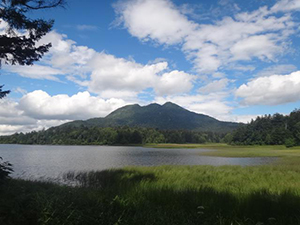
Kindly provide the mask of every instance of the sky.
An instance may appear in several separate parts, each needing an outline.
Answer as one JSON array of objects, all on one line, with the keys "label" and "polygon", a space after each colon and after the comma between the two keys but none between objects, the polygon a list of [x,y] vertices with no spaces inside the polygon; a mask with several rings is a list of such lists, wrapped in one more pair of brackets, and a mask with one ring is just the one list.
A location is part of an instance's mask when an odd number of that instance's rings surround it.
[{"label": "sky", "polygon": [[[170,101],[191,111],[208,115],[223,121],[248,122],[260,115],[279,113],[288,114],[300,106],[300,0],[161,0],[132,0],[92,1],[67,0],[67,5],[63,8],[35,11],[27,14],[31,18],[55,19],[53,30],[42,38],[36,45],[52,42],[52,48],[40,61],[31,66],[3,65],[0,71],[0,84],[4,84],[4,90],[12,90],[8,96],[0,100],[0,135],[44,129],[74,120],[84,120],[96,117],[104,117],[117,108],[130,104],[146,105],[155,102],[161,104]],[[1,20],[0,33],[5,32],[6,24]]]}]

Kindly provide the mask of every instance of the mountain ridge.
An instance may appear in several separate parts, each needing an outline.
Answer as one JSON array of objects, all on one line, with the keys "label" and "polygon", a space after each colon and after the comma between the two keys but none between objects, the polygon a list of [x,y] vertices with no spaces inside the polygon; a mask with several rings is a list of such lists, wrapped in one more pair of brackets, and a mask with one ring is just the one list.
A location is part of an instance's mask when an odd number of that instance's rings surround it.
[{"label": "mountain ridge", "polygon": [[168,130],[186,130],[203,131],[226,132],[231,131],[239,127],[241,123],[228,122],[220,121],[210,116],[193,112],[171,102],[166,102],[165,104],[161,105],[154,103],[145,106],[141,106],[138,104],[126,105],[112,112],[105,117],[92,118],[87,120],[80,120],[69,122],[59,126],[70,126],[76,127],[80,126],[91,127],[118,127],[122,126],[154,128]]}]

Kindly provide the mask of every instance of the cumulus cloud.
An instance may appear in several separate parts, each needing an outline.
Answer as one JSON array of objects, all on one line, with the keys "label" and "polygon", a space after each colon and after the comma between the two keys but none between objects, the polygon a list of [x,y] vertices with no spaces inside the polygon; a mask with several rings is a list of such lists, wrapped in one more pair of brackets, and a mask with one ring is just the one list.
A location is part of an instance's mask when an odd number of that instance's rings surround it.
[{"label": "cumulus cloud", "polygon": [[29,129],[25,129],[36,123],[37,122],[33,119],[27,116],[23,115],[23,112],[16,107],[18,107],[18,103],[11,100],[5,99],[1,99],[0,102],[0,122],[1,120],[0,127],[0,135],[5,135],[21,131],[29,131]]},{"label": "cumulus cloud", "polygon": [[195,95],[177,95],[161,97],[156,97],[154,101],[163,104],[166,102],[173,102],[187,109],[195,112],[198,113],[206,114],[207,115],[212,116],[218,119],[222,119],[225,115],[231,114],[233,107],[225,100],[228,95],[226,92],[221,92],[217,93],[212,93],[204,95],[197,94]]},{"label": "cumulus cloud", "polygon": [[211,116],[221,121],[239,122],[243,123],[247,123],[251,121],[251,119],[255,119],[260,114],[254,114],[250,115],[250,114],[243,115],[235,114],[234,111],[234,107],[231,102],[226,101],[226,97],[228,97],[228,93],[224,92],[220,92],[216,93],[212,93],[203,95],[198,94],[196,95],[166,96],[168,97],[158,97],[154,100],[160,104],[163,104],[169,101],[173,102],[191,111]]},{"label": "cumulus cloud", "polygon": [[[37,131],[78,119],[88,119],[94,117],[104,117],[114,110],[118,108],[131,103],[120,99],[113,99],[105,100],[98,97],[92,96],[87,92],[80,92],[72,96],[64,95],[56,95],[52,96],[45,92],[40,90],[37,91],[31,92],[23,96],[20,101],[16,102],[7,98],[7,99],[0,99],[0,135],[8,135],[17,132],[29,132],[33,130]],[[174,102],[192,111],[199,113],[203,113],[217,118],[221,120],[234,121],[242,122],[245,117],[231,114],[232,107],[223,99],[228,95],[225,93],[217,93],[219,94],[199,95],[189,95],[157,97],[155,101],[162,104],[168,101]],[[144,104],[148,104],[150,102],[144,102]]]},{"label": "cumulus cloud", "polygon": [[13,101],[8,98],[0,100],[0,135],[4,135],[19,132],[27,132],[33,130],[39,130],[45,128],[53,127],[72,120],[83,120],[96,117],[103,117],[105,116],[114,110],[130,103],[123,100],[114,98],[104,99],[95,96],[91,96],[89,92],[80,92],[71,96],[61,94],[52,96],[41,90],[37,90],[26,94],[18,101]]},{"label": "cumulus cloud", "polygon": [[193,111],[203,113],[211,116],[215,116],[216,118],[220,119],[222,115],[226,115],[230,114],[230,113],[233,108],[224,102],[215,100],[212,101],[199,103],[196,103],[190,106],[189,108]]},{"label": "cumulus cloud", "polygon": [[103,97],[111,96],[118,97],[132,97],[142,90],[149,88],[153,88],[158,95],[181,93],[190,91],[193,86],[192,82],[194,78],[194,76],[181,71],[173,70],[175,71],[168,72],[168,62],[160,62],[153,64],[149,64],[145,65],[111,55],[101,52],[91,61],[90,65],[93,70],[90,80],[87,84],[89,90]]},{"label": "cumulus cloud", "polygon": [[79,73],[81,74],[84,70],[88,71],[89,69],[85,67],[88,62],[93,58],[96,53],[96,51],[86,46],[78,46],[74,40],[68,39],[66,35],[53,31],[43,37],[38,44],[52,43],[52,46],[44,59],[44,63],[45,62],[53,67],[62,69],[67,73]]},{"label": "cumulus cloud", "polygon": [[160,72],[167,68],[167,63],[164,62],[151,65],[144,65],[131,61],[126,60],[122,58],[117,58],[114,56],[103,53],[99,53],[92,62],[91,65],[93,67],[93,71],[91,75],[91,80],[89,84],[90,90],[96,93],[101,93],[102,90],[108,89],[128,91],[129,90],[136,91],[144,89],[155,82],[155,75]]},{"label": "cumulus cloud", "polygon": [[169,73],[165,73],[161,75],[163,76],[158,77],[156,84],[154,87],[155,90],[158,95],[171,95],[176,94],[185,93],[189,92],[192,88],[193,86],[192,82],[195,78],[195,77],[191,75],[184,72],[175,70]]},{"label": "cumulus cloud", "polygon": [[96,52],[92,49],[85,46],[77,46],[73,40],[68,39],[66,35],[60,34],[55,31],[52,31],[45,35],[36,45],[39,46],[44,44],[51,43],[52,45],[48,53],[45,54],[41,61],[31,66],[20,66],[16,65],[10,66],[4,66],[3,70],[4,69],[10,72],[17,73],[22,76],[34,79],[39,79],[59,81],[58,75],[71,76],[75,74],[78,76],[85,77],[88,72],[90,72],[90,68],[87,67],[87,63],[91,60]]},{"label": "cumulus cloud", "polygon": [[286,103],[291,102],[295,102],[300,100],[300,71],[299,71],[286,75],[274,75],[266,77],[260,77],[240,86],[235,93],[236,96],[242,98],[242,104],[247,105],[277,105]]},{"label": "cumulus cloud", "polygon": [[179,11],[170,1],[154,0],[148,1],[138,0],[126,1],[128,2],[121,1],[117,4],[115,4],[115,8],[120,17],[119,19],[123,21],[125,26],[133,36],[135,36],[144,41],[147,41],[151,39],[156,41],[162,44],[171,44],[180,43],[186,35],[188,35],[194,28],[194,24],[187,20],[187,18],[182,14]]},{"label": "cumulus cloud", "polygon": [[159,44],[172,45],[179,44],[188,59],[192,61],[196,70],[202,73],[213,73],[232,62],[247,61],[254,59],[274,61],[279,54],[283,52],[286,47],[286,40],[294,32],[293,29],[296,25],[293,20],[290,14],[282,15],[277,15],[276,7],[278,8],[285,3],[289,4],[284,8],[288,11],[298,9],[299,1],[283,0],[274,5],[271,10],[266,7],[262,7],[252,12],[243,12],[237,13],[232,17],[226,17],[211,24],[200,24],[190,20],[169,0],[127,0],[125,1],[120,1],[115,6],[118,18],[131,35],[136,37],[143,41],[153,41]]},{"label": "cumulus cloud", "polygon": [[18,108],[24,112],[24,115],[30,116],[31,118],[38,119],[54,119],[65,120],[88,119],[94,117],[100,117],[104,116],[109,112],[125,104],[123,100],[118,99],[114,99],[104,100],[99,97],[95,97],[90,95],[87,91],[78,93],[72,96],[65,95],[63,94],[51,96],[47,93],[41,90],[37,90],[29,93],[22,97],[20,100]]},{"label": "cumulus cloud", "polygon": [[137,63],[131,59],[119,58],[113,55],[102,52],[97,52],[93,49],[83,46],[79,46],[65,35],[52,31],[45,36],[39,43],[39,45],[51,42],[53,46],[45,56],[40,64],[26,67],[22,66],[8,66],[4,68],[11,72],[17,73],[22,76],[34,79],[44,79],[60,81],[59,76],[65,76],[66,79],[86,88],[91,92],[98,94],[103,98],[120,98],[133,100],[137,98],[138,93],[148,88],[152,88],[159,95],[184,93],[190,91],[193,85],[194,76],[185,72],[176,70],[172,71],[168,68],[168,63],[163,59],[156,60],[148,64]]}]

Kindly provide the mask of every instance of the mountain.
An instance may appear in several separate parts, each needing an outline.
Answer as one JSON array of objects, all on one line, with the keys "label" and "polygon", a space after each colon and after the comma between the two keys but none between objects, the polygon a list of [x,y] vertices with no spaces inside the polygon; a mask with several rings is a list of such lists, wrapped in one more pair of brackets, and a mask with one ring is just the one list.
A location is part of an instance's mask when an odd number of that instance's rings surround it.
[{"label": "mountain", "polygon": [[230,122],[223,122],[209,116],[192,112],[185,109],[171,102],[168,102],[163,105],[156,104],[156,103],[145,106],[141,106],[137,104],[124,106],[114,111],[105,117],[103,118],[95,118],[84,121],[78,120],[61,125],[61,127],[67,126],[74,127],[84,126],[87,127],[116,127],[123,126],[157,128],[163,130],[186,130],[205,131],[226,132],[231,131],[239,127],[242,124]]}]

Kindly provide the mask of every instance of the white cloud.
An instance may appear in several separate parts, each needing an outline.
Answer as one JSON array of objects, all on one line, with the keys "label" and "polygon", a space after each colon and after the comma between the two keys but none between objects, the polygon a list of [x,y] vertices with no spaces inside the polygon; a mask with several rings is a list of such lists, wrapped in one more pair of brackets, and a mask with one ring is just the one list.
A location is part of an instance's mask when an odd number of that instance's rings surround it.
[{"label": "white cloud", "polygon": [[0,100],[0,135],[5,135],[24,130],[29,131],[24,127],[32,126],[30,125],[35,124],[35,120],[27,116],[23,115],[23,112],[16,107],[18,107],[18,103],[13,101],[6,98]]},{"label": "white cloud", "polygon": [[18,125],[19,124],[11,124],[7,125],[3,124],[0,124],[0,135],[11,135],[11,134],[23,132],[24,133],[30,132],[34,130],[37,131],[44,129],[46,129],[53,126],[57,126],[67,122],[71,122],[68,120],[35,120],[35,121],[31,123]]},{"label": "white cloud", "polygon": [[225,102],[214,100],[212,101],[200,103],[196,103],[190,106],[189,109],[195,112],[203,113],[208,115],[213,116],[218,119],[220,119],[222,115],[225,115],[230,114],[230,113],[233,108],[229,106]]},{"label": "white cloud", "polygon": [[216,72],[212,74],[212,77],[215,78],[222,78],[226,76],[226,74],[221,72]]},{"label": "white cloud", "polygon": [[133,35],[144,41],[149,41],[147,40],[152,39],[162,44],[171,44],[180,43],[186,35],[187,35],[192,31],[194,27],[193,23],[189,22],[185,16],[179,12],[176,8],[170,1],[166,0],[153,0],[149,1],[139,0],[126,1],[128,2],[120,1],[115,6],[116,11],[119,15],[121,20],[124,21],[124,25],[129,31]]},{"label": "white cloud", "polygon": [[259,58],[261,60],[266,60],[264,59],[273,60],[277,53],[281,52],[283,49],[279,46],[276,45],[276,41],[274,41],[269,37],[266,35],[259,35],[257,36],[252,36],[248,38],[242,40],[233,45],[231,49],[230,50],[233,56],[232,60],[250,60],[255,57]]},{"label": "white cloud", "polygon": [[254,66],[250,65],[238,65],[232,64],[234,65],[230,65],[229,68],[229,69],[233,70],[246,71],[254,71],[256,68]]},{"label": "white cloud", "polygon": [[283,64],[279,65],[274,65],[266,68],[257,73],[256,76],[261,76],[259,77],[268,76],[284,74],[288,74],[292,72],[297,70],[297,67],[295,65],[289,64]]},{"label": "white cloud", "polygon": [[24,129],[24,126],[20,126],[8,125],[0,125],[0,135],[8,135],[18,132],[25,132],[28,130]]},{"label": "white cloud", "polygon": [[226,114],[228,115],[223,115],[218,118],[223,121],[238,122],[243,123],[247,123],[251,122],[252,118],[254,121],[258,116],[262,116],[260,115],[242,115],[230,114]]},{"label": "white cloud", "polygon": [[300,10],[300,1],[298,0],[281,0],[277,2],[271,9],[271,11],[275,12],[279,12],[281,11],[283,12],[296,10]]},{"label": "white cloud", "polygon": [[[72,96],[64,95],[57,95],[51,96],[43,91],[39,90],[26,94],[18,103],[8,99],[2,99],[0,102],[0,135],[8,135],[17,132],[29,132],[33,130],[40,130],[55,126],[77,119],[87,119],[95,117],[104,117],[114,110],[125,105],[130,104],[130,102],[125,102],[120,99],[113,99],[105,100],[98,97],[91,96],[88,92],[80,92]],[[188,110],[213,116],[220,120],[235,121],[244,121],[242,116],[231,115],[231,111],[233,108],[223,99],[228,95],[225,93],[217,93],[219,94],[199,95],[185,95],[177,96],[157,97],[156,101],[162,104],[168,101],[171,101],[187,108]],[[144,104],[148,104],[148,102],[144,102]]]},{"label": "white cloud", "polygon": [[225,100],[228,94],[224,92],[220,92],[216,93],[212,93],[204,95],[184,95],[178,96],[156,97],[155,102],[162,104],[169,101],[173,102],[189,110],[194,112],[211,116],[221,121],[239,122],[244,123],[250,122],[252,118],[253,119],[261,115],[239,115],[233,113],[234,107],[230,103]]},{"label": "white cloud", "polygon": [[16,102],[10,101],[5,98],[0,100],[0,116],[3,117],[17,117],[21,115],[21,112],[20,112],[16,110],[16,106],[18,105]]},{"label": "white cloud", "polygon": [[22,114],[24,113],[16,107],[18,107],[18,103],[10,100],[5,99],[1,99],[3,100],[0,100],[0,125],[28,125],[34,123],[34,119],[31,118]]},{"label": "white cloud", "polygon": [[216,80],[210,83],[205,86],[198,89],[198,92],[205,93],[205,94],[210,93],[224,91],[227,87],[230,81],[229,79],[225,78],[224,79]]},{"label": "white cloud", "polygon": [[49,80],[60,81],[60,79],[56,76],[61,75],[67,75],[69,76],[73,74],[80,77],[86,77],[87,73],[90,72],[90,68],[88,68],[87,63],[93,58],[96,53],[95,50],[89,48],[85,46],[77,46],[73,40],[67,39],[67,35],[60,34],[55,31],[52,31],[45,35],[36,45],[39,46],[45,44],[51,43],[52,45],[48,53],[46,53],[40,62],[38,62],[31,66],[21,66],[17,65],[9,66],[4,66],[4,69],[10,72],[17,73],[22,76],[34,79],[44,79]]},{"label": "white cloud", "polygon": [[43,61],[56,68],[59,68],[67,73],[72,73],[81,74],[89,70],[85,65],[93,58],[96,53],[96,51],[92,49],[85,46],[77,46],[73,40],[67,39],[67,35],[60,34],[55,31],[52,31],[43,37],[39,43],[40,44],[51,43],[52,45],[49,52],[43,59]]},{"label": "white cloud", "polygon": [[118,90],[111,89],[107,90],[103,90],[100,92],[98,93],[101,93],[101,97],[105,99],[114,98],[119,98],[124,100],[129,101],[135,102],[138,101],[137,96],[138,92],[137,91],[123,90]]},{"label": "white cloud", "polygon": [[51,96],[47,93],[41,90],[37,90],[26,94],[17,102],[8,98],[0,100],[0,135],[5,135],[17,132],[28,132],[34,130],[40,130],[44,128],[48,128],[52,126],[56,126],[73,120],[83,120],[98,117],[103,117],[105,116],[114,110],[130,103],[121,99],[111,98],[106,100],[99,97],[92,96],[87,92],[80,92],[72,96],[64,95],[63,94]]},{"label": "white cloud", "polygon": [[300,99],[300,71],[299,71],[286,75],[274,75],[267,77],[260,77],[240,86],[236,91],[236,96],[242,98],[242,104],[249,105],[276,105],[299,101]]},{"label": "white cloud", "polygon": [[[293,30],[296,26],[290,14],[282,15],[275,15],[276,11],[273,9],[271,10],[266,7],[262,7],[252,12],[243,12],[235,14],[233,17],[226,17],[212,24],[201,24],[193,22],[183,15],[179,9],[169,0],[127,0],[116,3],[116,11],[120,20],[128,30],[131,35],[136,37],[143,41],[153,41],[159,44],[179,44],[188,59],[192,61],[196,70],[201,73],[213,73],[233,62],[242,61],[248,61],[257,58],[261,60],[275,60],[279,54],[283,53],[286,47],[286,42],[289,36],[295,32]],[[291,10],[298,7],[299,1],[283,1],[280,2],[288,2],[287,10]]]},{"label": "white cloud", "polygon": [[58,75],[63,75],[64,73],[63,71],[46,66],[39,65],[25,66],[14,65],[12,66],[6,66],[4,67],[5,69],[10,71],[10,72],[19,74],[20,76],[35,79],[39,79],[43,80],[44,79],[56,81],[59,81]]},{"label": "white cloud", "polygon": [[171,72],[165,59],[160,59],[156,60],[150,64],[141,64],[134,61],[118,57],[102,52],[98,52],[85,46],[79,46],[65,35],[52,31],[45,36],[39,43],[39,45],[51,42],[53,46],[43,59],[41,64],[27,67],[21,66],[15,66],[5,67],[11,72],[19,73],[19,75],[35,79],[45,79],[59,81],[57,75],[63,75],[69,80],[81,86],[87,87],[89,91],[99,94],[102,98],[121,98],[129,100],[137,99],[138,93],[148,88],[153,88],[158,95],[183,93],[191,90],[194,76],[177,70]]},{"label": "white cloud", "polygon": [[153,64],[145,65],[130,61],[123,58],[118,58],[112,55],[106,54],[102,52],[97,54],[97,56],[91,61],[90,65],[93,70],[90,81],[87,84],[90,91],[97,93],[104,98],[110,96],[126,98],[127,96],[132,97],[147,88],[154,88],[157,94],[161,95],[188,92],[193,87],[192,82],[195,76],[176,70],[170,72],[166,72],[168,69],[168,62],[160,62]]},{"label": "white cloud", "polygon": [[37,90],[27,94],[21,98],[19,104],[18,108],[24,112],[24,114],[32,118],[39,119],[73,120],[80,119],[88,119],[94,117],[98,117],[105,116],[109,112],[121,106],[125,105],[125,101],[118,99],[112,99],[104,100],[99,97],[92,96],[87,92],[80,92],[72,96],[65,95],[63,94],[52,96],[45,92],[41,90]]},{"label": "white cloud", "polygon": [[[2,126],[7,126],[15,122],[16,129],[42,128],[43,124],[47,127],[49,123],[58,124],[63,121],[102,116],[115,109],[129,102],[141,101],[138,96],[147,91],[146,95],[155,94],[154,98],[161,103],[165,101],[171,101],[194,111],[211,115],[220,119],[227,118],[231,120],[242,117],[230,114],[234,107],[226,100],[231,93],[225,92],[230,81],[223,72],[232,69],[244,71],[252,71],[256,68],[249,65],[254,58],[265,61],[276,61],[279,55],[284,53],[288,45],[290,35],[294,33],[294,29],[297,25],[290,13],[275,13],[281,11],[298,10],[298,1],[286,0],[279,1],[273,8],[262,7],[252,12],[235,13],[232,17],[224,17],[209,23],[197,23],[188,19],[177,6],[169,0],[121,0],[115,7],[121,21],[130,34],[144,42],[148,41],[163,45],[174,45],[179,46],[186,56],[193,64],[197,72],[201,73],[198,78],[205,78],[209,74],[218,79],[198,89],[198,93],[194,95],[189,95],[196,81],[196,76],[182,71],[170,69],[166,59],[157,59],[147,64],[138,63],[131,59],[126,59],[103,52],[98,52],[86,46],[80,46],[66,36],[55,31],[49,33],[41,40],[39,44],[52,43],[52,47],[39,64],[31,67],[4,67],[13,72],[35,79],[46,79],[59,81],[63,76],[88,90],[71,96],[65,95],[57,95],[51,96],[42,90],[29,93],[23,92],[23,98],[18,102],[6,108],[14,112],[13,116],[9,118],[0,112],[0,118],[3,122]],[[285,74],[295,70],[293,66],[284,65],[276,67],[271,67],[260,72],[258,76],[269,76],[269,78],[255,79],[240,87],[235,96],[243,98],[243,104],[279,104],[291,101],[299,100],[298,81],[292,74],[284,76],[274,74]],[[247,61],[247,66],[238,64],[242,61]],[[89,92],[99,94],[93,97]],[[82,25],[81,29],[90,29]],[[22,117],[26,124],[21,124]],[[256,87],[260,85],[263,91]]]},{"label": "white cloud", "polygon": [[41,45],[49,43],[53,44],[52,45],[52,47],[50,49],[50,53],[66,53],[70,52],[72,45],[77,43],[69,39],[67,39],[67,35],[59,34],[59,33],[55,31],[50,31],[52,32],[47,33],[38,43],[37,45]]},{"label": "white cloud", "polygon": [[291,30],[294,24],[290,23],[291,17],[287,15],[278,18],[273,16],[269,16],[267,11],[265,12],[264,7],[252,13],[242,13],[236,14],[234,18],[226,17],[214,24],[203,24],[199,25],[198,29],[187,36],[186,41],[183,46],[183,50],[194,63],[195,68],[200,72],[213,72],[233,62],[242,61],[248,61],[258,57],[261,60],[269,59],[270,60],[274,60],[278,54],[282,52],[285,46],[284,40],[293,32]]},{"label": "white cloud", "polygon": [[191,90],[193,86],[192,82],[195,77],[189,74],[185,73],[184,72],[175,70],[169,73],[165,73],[157,79],[156,85],[154,87],[155,90],[158,95],[171,95],[175,94],[186,93],[190,91]]},{"label": "white cloud", "polygon": [[167,63],[164,62],[151,65],[144,65],[140,64],[110,55],[103,53],[99,53],[94,59],[91,64],[93,71],[91,75],[91,80],[89,84],[90,90],[96,93],[100,93],[104,90],[134,91],[142,90],[148,87],[148,85],[152,85],[155,81],[155,75],[160,72],[167,68]]},{"label": "white cloud", "polygon": [[214,117],[218,119],[222,119],[225,115],[231,114],[231,112],[233,109],[226,100],[224,100],[228,95],[228,94],[224,92],[220,92],[218,93],[213,93],[205,95],[178,95],[162,97],[157,97],[155,98],[155,102],[162,104],[169,101],[179,105],[191,111],[208,115]]}]

